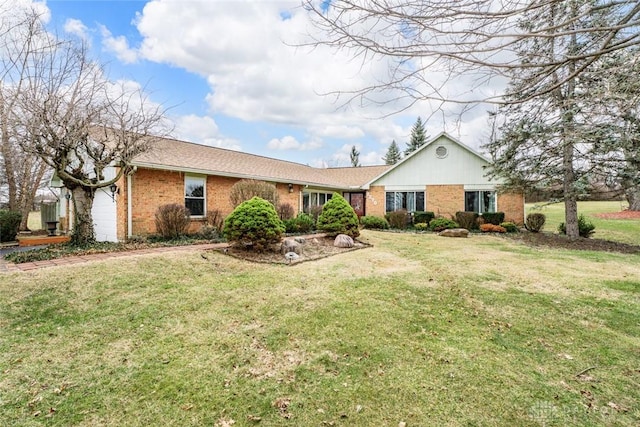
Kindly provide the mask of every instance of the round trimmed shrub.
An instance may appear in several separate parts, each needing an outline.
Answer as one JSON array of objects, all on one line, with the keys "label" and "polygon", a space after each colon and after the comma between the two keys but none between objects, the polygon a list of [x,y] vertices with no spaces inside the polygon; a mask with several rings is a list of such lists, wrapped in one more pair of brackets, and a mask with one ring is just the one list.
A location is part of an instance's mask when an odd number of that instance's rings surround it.
[{"label": "round trimmed shrub", "polygon": [[166,239],[176,239],[186,233],[190,222],[190,211],[185,206],[177,204],[167,204],[159,207],[155,213],[155,222],[157,233]]},{"label": "round trimmed shrub", "polygon": [[526,216],[525,228],[529,231],[537,233],[541,231],[546,221],[546,216],[541,213],[531,213]]},{"label": "round trimmed shrub", "polygon": [[333,237],[339,234],[345,234],[353,238],[359,236],[359,223],[357,215],[348,202],[338,193],[334,193],[332,197],[324,206],[322,212],[318,218],[317,225],[318,229]]},{"label": "round trimmed shrub", "polygon": [[360,222],[365,229],[389,229],[389,224],[385,218],[376,216],[363,216],[360,218]]},{"label": "round trimmed shrub", "polygon": [[4,242],[16,240],[15,239],[18,232],[22,217],[21,213],[16,211],[0,210],[0,242]]},{"label": "round trimmed shrub", "polygon": [[431,231],[438,232],[442,231],[446,229],[450,229],[459,228],[459,224],[452,220],[444,218],[436,218],[429,223],[429,230]]},{"label": "round trimmed shrub", "polygon": [[230,242],[244,245],[259,251],[263,250],[270,244],[279,242],[285,230],[285,226],[279,218],[274,206],[266,200],[256,196],[249,200],[242,203],[225,219],[223,232],[226,239]]}]

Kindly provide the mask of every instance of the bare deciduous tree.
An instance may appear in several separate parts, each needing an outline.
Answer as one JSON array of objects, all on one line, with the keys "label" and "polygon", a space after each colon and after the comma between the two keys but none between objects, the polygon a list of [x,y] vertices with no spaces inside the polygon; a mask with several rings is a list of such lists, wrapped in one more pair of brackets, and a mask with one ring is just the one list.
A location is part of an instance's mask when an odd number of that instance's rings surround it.
[{"label": "bare deciduous tree", "polygon": [[[32,12],[28,27],[22,28],[27,41],[35,46],[21,77],[22,86],[18,94],[19,126],[20,136],[17,140],[24,153],[38,158],[53,170],[65,186],[72,192],[74,211],[74,226],[72,241],[78,245],[95,241],[91,211],[96,189],[109,186],[131,171],[131,162],[135,156],[149,149],[156,135],[162,133],[164,116],[162,107],[151,104],[141,88],[124,82],[112,83],[106,77],[101,66],[89,58],[86,47],[82,43],[59,39],[46,31],[37,14]],[[107,180],[105,172],[108,167],[115,167],[116,175]]]},{"label": "bare deciduous tree", "polygon": [[[635,0],[602,1],[598,0],[465,0],[453,2],[446,0],[378,0],[317,2],[313,0],[303,0],[303,5],[309,12],[321,33],[311,45],[328,45],[340,49],[350,49],[364,61],[383,58],[391,61],[388,77],[380,83],[345,93],[351,99],[366,102],[373,93],[382,92],[394,94],[390,102],[397,102],[399,98],[409,105],[419,101],[466,104],[484,102],[515,106],[510,114],[527,121],[531,112],[543,114],[542,127],[552,123],[556,127],[545,131],[552,136],[550,145],[537,138],[539,150],[549,150],[550,167],[560,176],[564,194],[566,231],[570,238],[578,238],[577,201],[579,181],[576,166],[580,133],[576,126],[576,81],[595,63],[618,51],[632,48],[640,43],[640,4]],[[493,78],[507,78],[511,83],[504,93],[493,94],[483,89]],[[504,168],[493,171],[497,175],[506,176],[508,183],[526,185],[519,170]],[[502,138],[504,150],[495,150],[494,154],[518,156],[528,154],[514,152],[506,139]],[[454,79],[464,80],[468,89],[455,92],[449,84]],[[543,116],[545,105],[551,117]],[[518,138],[526,138],[528,133],[519,133]]]},{"label": "bare deciduous tree", "polygon": [[24,14],[21,10],[14,11],[4,2],[0,7],[0,160],[2,179],[0,183],[6,190],[5,195],[9,209],[20,212],[22,216],[20,230],[27,230],[28,216],[33,207],[37,191],[45,177],[47,166],[39,157],[25,152],[21,147],[28,142],[23,140],[22,112],[20,108],[20,96],[26,85],[25,75],[29,72],[29,66],[38,52],[37,40],[40,30],[36,24],[37,14],[33,11]]}]

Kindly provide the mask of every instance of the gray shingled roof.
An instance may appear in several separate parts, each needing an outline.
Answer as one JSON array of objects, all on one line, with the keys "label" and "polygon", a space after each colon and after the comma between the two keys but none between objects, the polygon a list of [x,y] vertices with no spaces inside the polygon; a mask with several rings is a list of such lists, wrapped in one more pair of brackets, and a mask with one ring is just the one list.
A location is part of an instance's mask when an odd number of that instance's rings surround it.
[{"label": "gray shingled roof", "polygon": [[358,188],[391,167],[389,166],[376,166],[320,169],[301,164],[247,153],[165,138],[158,138],[154,142],[151,150],[139,155],[133,164],[143,167],[231,177],[247,178],[341,189]]}]

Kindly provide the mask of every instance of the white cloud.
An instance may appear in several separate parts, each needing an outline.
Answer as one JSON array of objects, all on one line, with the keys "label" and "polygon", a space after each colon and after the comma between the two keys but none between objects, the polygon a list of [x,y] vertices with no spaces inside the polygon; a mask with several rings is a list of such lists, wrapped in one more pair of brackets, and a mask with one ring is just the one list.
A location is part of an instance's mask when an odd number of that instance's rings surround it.
[{"label": "white cloud", "polygon": [[311,140],[304,143],[300,143],[295,137],[291,136],[286,136],[282,138],[275,138],[270,140],[267,145],[267,148],[271,150],[300,150],[298,151],[314,150],[322,147],[323,145],[322,140]]},{"label": "white cloud", "polygon": [[83,40],[88,41],[90,40],[88,33],[88,29],[83,22],[77,19],[70,18],[66,20],[63,28],[66,33],[72,34],[78,37]]},{"label": "white cloud", "polygon": [[100,24],[100,30],[102,37],[102,47],[108,52],[115,55],[119,60],[126,64],[134,63],[138,61],[138,53],[136,49],[130,47],[127,39],[123,36],[114,37],[110,31],[104,26]]},{"label": "white cloud", "polygon": [[174,133],[177,138],[188,141],[206,145],[234,150],[241,150],[241,146],[238,141],[221,135],[217,124],[213,118],[206,116],[187,115],[178,117],[174,119],[175,127]]}]

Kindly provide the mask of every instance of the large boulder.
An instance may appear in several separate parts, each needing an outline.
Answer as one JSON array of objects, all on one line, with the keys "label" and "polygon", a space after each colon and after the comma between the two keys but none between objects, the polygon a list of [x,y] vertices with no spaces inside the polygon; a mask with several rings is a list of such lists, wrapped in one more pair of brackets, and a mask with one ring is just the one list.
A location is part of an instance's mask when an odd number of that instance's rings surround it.
[{"label": "large boulder", "polygon": [[350,248],[354,247],[354,242],[353,238],[347,235],[343,234],[338,234],[340,235],[337,235],[334,241],[334,245],[335,247],[344,248]]},{"label": "large boulder", "polygon": [[466,229],[462,228],[457,228],[453,229],[446,229],[438,233],[439,236],[450,237],[461,237],[465,238],[468,237],[469,233],[470,232]]},{"label": "large boulder", "polygon": [[295,240],[293,239],[286,239],[282,242],[281,247],[281,252],[282,254],[286,254],[292,252],[302,256],[303,252],[303,245]]}]

